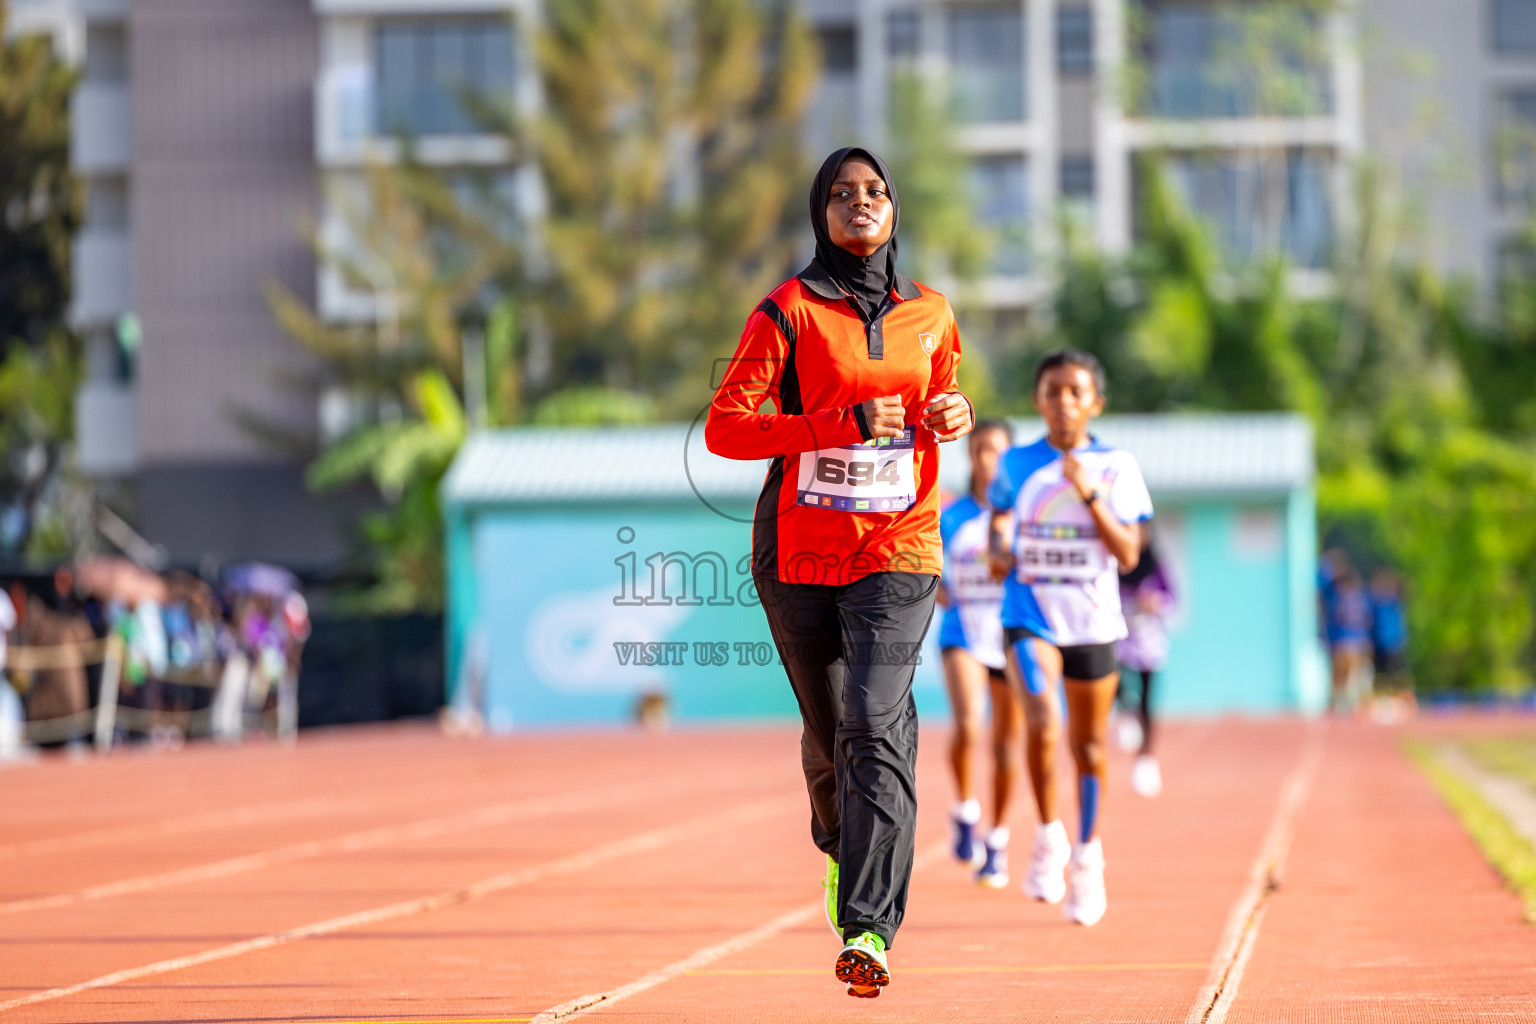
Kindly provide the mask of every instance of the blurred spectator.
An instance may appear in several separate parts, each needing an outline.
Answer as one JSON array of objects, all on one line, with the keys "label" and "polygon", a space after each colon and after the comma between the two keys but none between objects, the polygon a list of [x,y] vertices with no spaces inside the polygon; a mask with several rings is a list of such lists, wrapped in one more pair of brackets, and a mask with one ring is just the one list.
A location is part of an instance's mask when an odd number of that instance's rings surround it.
[{"label": "blurred spectator", "polygon": [[[1121,716],[1119,741],[1122,749],[1138,751],[1131,777],[1132,789],[1141,796],[1155,796],[1162,791],[1162,776],[1153,749],[1152,692],[1155,673],[1160,671],[1167,657],[1169,646],[1166,622],[1173,609],[1175,592],[1151,542],[1151,529],[1143,528],[1141,558],[1135,568],[1120,575],[1121,602],[1128,634],[1118,645],[1118,657],[1123,667],[1139,676],[1139,685],[1136,689],[1136,717]],[[1129,692],[1123,672],[1117,697],[1123,708],[1130,709]]]},{"label": "blurred spectator", "polygon": [[[119,737],[147,734],[156,746],[179,747],[201,711],[217,739],[242,739],[252,718],[274,721],[279,737],[291,741],[297,729],[297,680],[303,644],[310,632],[308,609],[292,574],[276,567],[254,564],[235,570],[224,583],[223,600],[208,583],[181,571],[162,577],[122,558],[92,558],[73,567],[63,565],[40,589],[44,597],[29,597],[19,581],[12,589],[23,605],[16,609],[8,597],[0,627],[15,621],[14,644],[49,650],[20,671],[11,666],[35,739],[75,741],[92,730],[90,670],[99,675],[97,639],[116,636],[123,646],[118,678],[116,731]],[[0,668],[4,668],[4,639],[10,628],[0,628]],[[0,716],[5,708],[5,695],[0,693]]]},{"label": "blurred spectator", "polygon": [[1331,559],[1329,584],[1324,591],[1324,617],[1331,660],[1332,676],[1330,710],[1337,711],[1358,706],[1369,691],[1372,621],[1370,599],[1359,573],[1345,557],[1338,553]]},{"label": "blurred spectator", "polygon": [[[41,746],[74,745],[89,733],[90,727],[84,716],[90,705],[83,647],[95,638],[88,623],[81,617],[62,614],[52,609],[40,598],[33,596],[27,599],[16,635],[18,646],[52,648],[60,654],[61,660],[49,666],[25,671],[26,712],[28,721],[64,720],[58,730],[42,738]],[[78,657],[67,657],[72,650]]]},{"label": "blurred spectator", "polygon": [[275,715],[275,731],[280,739],[291,742],[297,730],[297,678],[302,649],[310,629],[307,605],[297,589],[297,581],[291,574],[275,566],[253,563],[231,569],[223,584],[234,632],[226,644],[226,662],[213,713],[215,738],[234,739],[248,711],[264,716],[270,702]]},{"label": "blurred spectator", "polygon": [[200,710],[209,704],[209,687],[217,677],[218,647],[215,604],[211,588],[201,580],[185,572],[173,572],[166,577],[167,599],[162,614],[167,643],[168,672],[158,708],[158,718],[151,731],[152,743],[173,749],[184,743],[185,724],[194,710]]},{"label": "blurred spectator", "polygon": [[1380,567],[1372,575],[1370,597],[1372,620],[1371,634],[1376,688],[1379,692],[1389,692],[1402,696],[1411,696],[1413,685],[1408,669],[1407,650],[1407,630],[1401,582],[1397,574],[1388,567]]},{"label": "blurred spectator", "polygon": [[54,590],[52,596],[52,608],[61,614],[72,615],[81,610],[75,596],[75,577],[72,569],[66,565],[62,565],[56,569],[53,578]]},{"label": "blurred spectator", "polygon": [[10,683],[6,668],[7,642],[9,634],[17,625],[16,611],[10,597],[4,590],[0,590],[0,761],[12,758],[19,754],[22,744],[23,715],[19,697]]},{"label": "blurred spectator", "polygon": [[0,589],[0,672],[5,669],[6,661],[7,641],[10,631],[16,627],[17,621],[15,607],[9,595]]}]

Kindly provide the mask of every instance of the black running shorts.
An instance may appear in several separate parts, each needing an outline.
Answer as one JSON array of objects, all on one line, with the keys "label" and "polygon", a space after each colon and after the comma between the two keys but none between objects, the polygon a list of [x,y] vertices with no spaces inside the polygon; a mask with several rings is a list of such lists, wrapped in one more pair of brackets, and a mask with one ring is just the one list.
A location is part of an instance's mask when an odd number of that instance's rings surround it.
[{"label": "black running shorts", "polygon": [[[1115,642],[1099,644],[1058,646],[1063,658],[1063,676],[1069,680],[1095,680],[1111,675],[1119,669]],[[1030,630],[1022,627],[1006,627],[1005,632],[1006,643],[1010,648],[1020,640],[1032,637],[1043,640]]]}]

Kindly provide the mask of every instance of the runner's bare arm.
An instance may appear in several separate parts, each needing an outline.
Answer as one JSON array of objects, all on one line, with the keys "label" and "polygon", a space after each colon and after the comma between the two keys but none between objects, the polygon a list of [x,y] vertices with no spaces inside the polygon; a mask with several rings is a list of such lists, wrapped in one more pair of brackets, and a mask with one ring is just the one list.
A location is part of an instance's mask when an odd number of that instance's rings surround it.
[{"label": "runner's bare arm", "polygon": [[1081,499],[1086,503],[1097,528],[1099,537],[1122,570],[1132,569],[1139,563],[1141,528],[1137,523],[1122,523],[1110,509],[1107,493],[1097,492],[1098,482],[1089,478],[1084,467],[1072,452],[1066,452],[1062,458],[1062,476],[1074,486]]},{"label": "runner's bare arm", "polygon": [[1009,537],[1011,530],[1011,512],[1007,510],[994,511],[990,521],[988,552],[988,564],[991,577],[995,581],[1000,582],[1006,578],[1014,564],[1014,556],[1009,545]]},{"label": "runner's bare arm", "polygon": [[[867,439],[856,413],[857,405],[809,413],[785,412],[782,405],[797,402],[798,396],[786,403],[780,389],[790,347],[774,322],[759,310],[748,319],[742,338],[711,404],[705,426],[705,443],[711,452],[730,459],[753,460],[857,443]],[[771,398],[777,408],[773,413],[759,412],[761,406]]]}]

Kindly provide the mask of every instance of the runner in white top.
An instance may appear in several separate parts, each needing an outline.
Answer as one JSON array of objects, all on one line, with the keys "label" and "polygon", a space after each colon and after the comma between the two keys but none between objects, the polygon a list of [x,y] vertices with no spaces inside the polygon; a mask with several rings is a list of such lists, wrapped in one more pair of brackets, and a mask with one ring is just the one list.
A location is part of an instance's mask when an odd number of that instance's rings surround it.
[{"label": "runner in white top", "polygon": [[[959,797],[952,811],[955,859],[977,868],[976,881],[985,886],[999,889],[1007,885],[1008,807],[1022,772],[1024,723],[1022,702],[1007,683],[1001,616],[1003,586],[991,578],[987,554],[992,509],[985,499],[1000,457],[1012,445],[1012,432],[1005,420],[980,421],[969,437],[970,490],[950,503],[940,516],[940,532],[944,547],[944,567],[937,601],[944,609],[939,635],[945,679],[955,720],[949,751]],[[993,761],[992,828],[978,835],[983,813],[973,780],[991,696]]]},{"label": "runner in white top", "polygon": [[[1046,422],[1047,436],[1035,444],[1010,450],[1002,459],[988,496],[993,509],[989,557],[994,578],[1006,580],[1002,614],[1010,681],[1023,692],[1027,722],[1026,756],[1041,821],[1024,887],[1031,897],[1054,903],[1066,896],[1066,917],[1085,926],[1098,922],[1107,907],[1098,817],[1105,783],[1109,717],[1119,679],[1115,642],[1127,634],[1119,602],[1118,572],[1138,564],[1142,523],[1152,517],[1151,501],[1134,457],[1094,440],[1088,426],[1104,408],[1104,372],[1097,359],[1086,353],[1068,350],[1047,355],[1036,370],[1034,404]],[[1054,754],[1062,720],[1057,692],[1065,691],[1069,739],[1078,775],[1080,826],[1077,848],[1072,850],[1055,805]]]}]

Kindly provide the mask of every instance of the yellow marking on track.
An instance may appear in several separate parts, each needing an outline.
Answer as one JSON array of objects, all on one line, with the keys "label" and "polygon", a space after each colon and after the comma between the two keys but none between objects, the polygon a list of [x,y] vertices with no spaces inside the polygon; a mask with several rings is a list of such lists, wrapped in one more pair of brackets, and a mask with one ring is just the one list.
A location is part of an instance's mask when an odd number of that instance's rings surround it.
[{"label": "yellow marking on track", "polygon": [[[1206,968],[1208,964],[1201,962],[1184,963],[1136,964],[1036,965],[961,966],[951,967],[899,967],[898,974],[1041,973],[1170,970],[1189,970]],[[754,976],[821,975],[829,972],[824,969],[787,969],[726,969],[687,971],[687,976]]]}]

